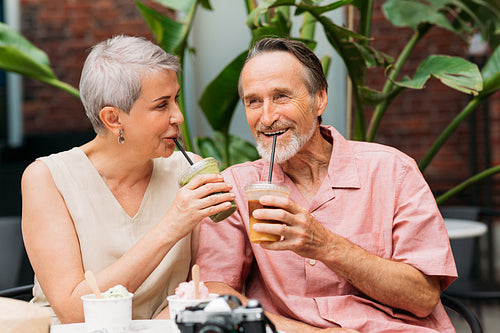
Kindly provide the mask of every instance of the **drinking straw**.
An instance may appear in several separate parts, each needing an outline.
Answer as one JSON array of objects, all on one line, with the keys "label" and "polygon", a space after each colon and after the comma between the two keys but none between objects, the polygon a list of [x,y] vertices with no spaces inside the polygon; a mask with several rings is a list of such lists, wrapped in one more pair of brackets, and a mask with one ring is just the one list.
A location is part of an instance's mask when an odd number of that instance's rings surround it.
[{"label": "drinking straw", "polygon": [[188,155],[184,149],[177,140],[175,137],[174,139],[173,139],[177,147],[183,154],[187,160],[190,164],[191,165],[193,165],[193,162]]},{"label": "drinking straw", "polygon": [[268,183],[271,183],[273,167],[274,162],[275,148],[276,144],[277,134],[274,134],[273,139],[271,156],[270,161],[270,167],[269,172]]}]

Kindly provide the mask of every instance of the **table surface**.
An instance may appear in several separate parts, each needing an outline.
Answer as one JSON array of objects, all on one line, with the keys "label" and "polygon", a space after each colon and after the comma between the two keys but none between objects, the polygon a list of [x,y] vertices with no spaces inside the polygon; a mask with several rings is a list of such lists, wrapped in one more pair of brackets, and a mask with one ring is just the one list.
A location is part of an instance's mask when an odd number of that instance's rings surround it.
[{"label": "table surface", "polygon": [[[133,320],[129,329],[126,333],[180,333],[180,332],[175,323],[171,320],[164,320],[156,319],[154,320]],[[77,323],[73,324],[69,324],[53,325],[50,328],[50,333],[88,333],[85,329],[85,323]],[[266,333],[272,333],[271,329],[266,325]],[[285,333],[279,330],[278,330],[278,333]]]},{"label": "table surface", "polygon": [[487,231],[487,224],[477,221],[459,219],[451,218],[444,218],[445,223],[448,233],[449,239],[456,239],[465,238],[478,237],[484,235]]},{"label": "table surface", "polygon": [[[179,332],[176,325],[173,321],[169,320],[161,320],[133,320],[129,329],[126,333],[133,333],[137,332],[144,333],[174,333]],[[50,333],[88,333],[85,329],[85,323],[76,323],[72,324],[52,325],[50,329]]]}]

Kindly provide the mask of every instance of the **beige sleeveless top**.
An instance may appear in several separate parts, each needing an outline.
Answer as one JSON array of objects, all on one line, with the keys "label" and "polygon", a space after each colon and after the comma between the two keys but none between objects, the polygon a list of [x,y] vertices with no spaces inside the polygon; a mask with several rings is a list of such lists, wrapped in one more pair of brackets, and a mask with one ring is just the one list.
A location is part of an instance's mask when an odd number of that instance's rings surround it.
[{"label": "beige sleeveless top", "polygon": [[[159,222],[171,205],[178,189],[178,175],[188,168],[189,164],[180,152],[175,152],[168,158],[155,158],[152,175],[139,210],[134,217],[130,217],[123,209],[83,151],[77,147],[67,151],[39,158],[48,166],[57,188],[63,197],[76,229],[79,240],[84,270],[100,271],[117,260],[127,251],[148,231]],[[188,235],[177,243],[135,293],[133,300],[133,319],[150,319],[160,312],[167,305],[166,296],[173,294],[178,284],[188,278],[191,258],[191,236]],[[34,298],[32,302],[45,306],[49,306],[35,276]]]}]

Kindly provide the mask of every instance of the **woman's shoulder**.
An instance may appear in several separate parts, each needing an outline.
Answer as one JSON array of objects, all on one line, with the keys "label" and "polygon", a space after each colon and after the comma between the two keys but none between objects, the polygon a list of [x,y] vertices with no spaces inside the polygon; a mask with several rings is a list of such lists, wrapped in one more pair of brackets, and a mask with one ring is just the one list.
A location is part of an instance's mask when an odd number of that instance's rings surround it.
[{"label": "woman's shoulder", "polygon": [[83,155],[85,155],[81,149],[77,147],[75,147],[68,150],[50,154],[50,155],[39,157],[38,156],[37,160],[45,161],[52,160],[66,159],[71,158],[80,157]]},{"label": "woman's shoulder", "polygon": [[28,165],[24,171],[22,177],[22,182],[39,183],[48,180],[52,181],[55,172],[67,169],[72,169],[75,164],[81,165],[81,159],[84,154],[79,148],[73,148],[69,150],[51,154],[47,156],[40,157]]},{"label": "woman's shoulder", "polygon": [[49,170],[46,164],[41,161],[41,160],[37,159],[28,165],[25,169],[22,176],[22,179],[26,179],[33,178],[44,177],[50,174]]},{"label": "woman's shoulder", "polygon": [[53,185],[52,175],[47,165],[39,160],[35,160],[26,167],[21,177],[21,190],[24,194],[29,188],[45,187],[48,186]]}]

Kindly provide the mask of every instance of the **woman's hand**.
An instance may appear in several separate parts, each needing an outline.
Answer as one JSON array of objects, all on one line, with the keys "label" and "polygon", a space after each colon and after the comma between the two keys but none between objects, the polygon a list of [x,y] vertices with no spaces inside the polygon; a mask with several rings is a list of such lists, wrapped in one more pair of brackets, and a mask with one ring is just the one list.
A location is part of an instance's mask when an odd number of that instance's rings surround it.
[{"label": "woman's hand", "polygon": [[172,205],[166,215],[166,220],[169,224],[171,231],[176,233],[181,238],[187,235],[202,219],[218,213],[230,208],[231,202],[235,197],[234,193],[229,192],[233,187],[229,184],[224,182],[223,177],[219,174],[203,174],[195,177],[187,184],[179,189]]}]

